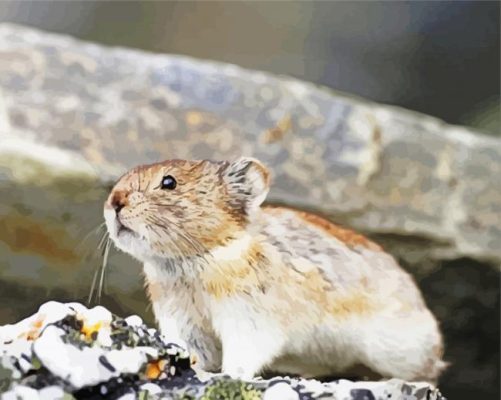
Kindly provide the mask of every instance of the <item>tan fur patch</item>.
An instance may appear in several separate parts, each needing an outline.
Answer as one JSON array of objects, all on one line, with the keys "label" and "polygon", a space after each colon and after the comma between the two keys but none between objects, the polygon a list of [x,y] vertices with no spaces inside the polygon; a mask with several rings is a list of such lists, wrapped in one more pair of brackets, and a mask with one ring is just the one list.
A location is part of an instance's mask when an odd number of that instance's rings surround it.
[{"label": "tan fur patch", "polygon": [[373,310],[373,306],[370,301],[366,293],[361,291],[353,292],[344,295],[340,295],[330,290],[329,285],[318,269],[308,271],[304,275],[304,280],[302,283],[301,288],[306,298],[314,299],[317,304],[321,305],[322,309],[332,316],[337,317],[345,317],[359,315],[367,315]]},{"label": "tan fur patch", "polygon": [[286,207],[267,206],[271,210],[278,210],[283,209],[294,212],[298,216],[306,222],[320,228],[337,239],[344,243],[351,248],[361,246],[374,251],[383,251],[382,247],[360,234],[350,229],[339,226],[318,215]]},{"label": "tan fur patch", "polygon": [[[204,288],[208,293],[218,299],[230,296],[239,292],[250,291],[259,287],[259,280],[257,268],[259,268],[257,256],[261,250],[259,243],[252,243],[250,247],[242,253],[238,260],[218,261],[210,268],[207,268],[202,274],[202,280]],[[251,267],[255,264],[256,268]]]},{"label": "tan fur patch", "polygon": [[344,297],[335,298],[330,304],[328,309],[330,314],[336,317],[361,316],[370,314],[374,310],[374,306],[371,302],[366,294],[360,292],[356,292]]},{"label": "tan fur patch", "polygon": [[230,278],[222,274],[214,274],[211,278],[204,283],[204,287],[208,294],[216,298],[217,299],[221,299],[225,297],[228,297],[235,293],[236,289],[235,282]]},{"label": "tan fur patch", "polygon": [[161,301],[165,296],[165,291],[160,283],[156,282],[149,282],[148,280],[147,285],[147,290],[150,301],[154,303],[154,302]]},{"label": "tan fur patch", "polygon": [[257,276],[254,271],[249,265],[247,261],[243,260],[240,262],[226,262],[220,263],[210,271],[206,271],[203,277],[204,287],[207,292],[208,293],[218,299],[230,296],[236,293],[251,289],[252,288],[257,288],[258,284]]}]

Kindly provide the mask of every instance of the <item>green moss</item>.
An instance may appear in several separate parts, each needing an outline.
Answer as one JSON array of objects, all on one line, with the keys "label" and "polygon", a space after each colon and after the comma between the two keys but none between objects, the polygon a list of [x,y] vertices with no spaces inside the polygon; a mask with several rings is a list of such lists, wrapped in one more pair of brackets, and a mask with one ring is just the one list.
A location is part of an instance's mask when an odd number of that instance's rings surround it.
[{"label": "green moss", "polygon": [[201,399],[204,400],[261,400],[261,391],[257,389],[251,384],[245,382],[233,380],[217,380],[206,387],[205,391]]},{"label": "green moss", "polygon": [[12,376],[12,372],[10,369],[4,368],[0,363],[0,393],[2,393],[8,390],[13,379]]},{"label": "green moss", "polygon": [[145,390],[144,391],[140,391],[137,395],[138,400],[146,400],[150,399],[149,392]]}]

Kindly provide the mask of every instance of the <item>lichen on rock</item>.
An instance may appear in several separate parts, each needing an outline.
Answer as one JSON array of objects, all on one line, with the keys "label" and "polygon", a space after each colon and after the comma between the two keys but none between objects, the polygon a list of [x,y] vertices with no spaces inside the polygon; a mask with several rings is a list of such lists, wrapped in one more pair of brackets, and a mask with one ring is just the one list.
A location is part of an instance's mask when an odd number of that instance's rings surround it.
[{"label": "lichen on rock", "polygon": [[100,306],[89,309],[78,303],[60,303],[52,301],[42,305],[35,314],[15,324],[0,327],[0,387],[2,400],[31,399],[50,400],[87,399],[105,397],[113,399],[149,399],[258,400],[349,399],[357,400],[381,398],[427,400],[443,398],[438,390],[425,383],[407,383],[396,379],[378,382],[353,382],[342,380],[325,383],[313,380],[287,378],[257,379],[250,381],[243,381],[221,374],[212,374],[208,379],[197,374],[191,365],[189,353],[177,344],[168,342],[156,329],[147,327],[137,315],[122,319]]}]

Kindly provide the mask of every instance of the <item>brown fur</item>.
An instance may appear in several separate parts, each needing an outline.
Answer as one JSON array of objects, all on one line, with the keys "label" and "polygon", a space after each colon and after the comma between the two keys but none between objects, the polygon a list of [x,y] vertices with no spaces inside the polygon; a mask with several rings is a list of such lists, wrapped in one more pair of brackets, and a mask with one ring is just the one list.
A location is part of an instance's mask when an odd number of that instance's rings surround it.
[{"label": "brown fur", "polygon": [[306,222],[315,226],[323,230],[330,235],[334,236],[334,237],[352,248],[356,248],[358,245],[374,251],[383,251],[382,247],[364,236],[352,230],[335,224],[318,215],[298,210],[294,210],[293,208],[286,207],[270,206],[266,206],[266,208],[273,212],[274,210],[279,211],[282,207],[293,211],[302,219]]},{"label": "brown fur", "polygon": [[214,268],[205,269],[202,273],[201,278],[204,287],[208,294],[218,299],[231,296],[236,293],[240,293],[249,292],[250,288],[257,288],[260,284],[260,275],[264,275],[261,270],[255,268],[259,266],[255,261],[260,250],[259,244],[255,243],[248,249],[247,254],[242,254],[242,258],[237,260],[223,261],[225,262],[218,261]]},{"label": "brown fur", "polygon": [[332,291],[331,285],[320,272],[320,269],[318,267],[302,274],[301,278],[291,279],[290,277],[284,276],[286,282],[296,286],[296,293],[301,293],[303,298],[314,300],[315,303],[321,305],[321,309],[327,314],[335,318],[341,318],[368,315],[376,309],[373,300],[369,298],[368,293],[364,290],[353,290],[346,293],[339,293]]}]

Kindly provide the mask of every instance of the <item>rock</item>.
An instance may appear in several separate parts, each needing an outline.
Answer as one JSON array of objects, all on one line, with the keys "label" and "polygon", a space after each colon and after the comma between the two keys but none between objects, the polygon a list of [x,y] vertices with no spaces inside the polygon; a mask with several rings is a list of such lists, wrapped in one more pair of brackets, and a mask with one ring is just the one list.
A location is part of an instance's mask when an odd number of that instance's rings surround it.
[{"label": "rock", "polygon": [[[327,399],[351,399],[356,400],[381,398],[427,400],[438,400],[443,398],[438,390],[425,383],[407,383],[397,379],[377,382],[353,382],[344,380],[322,383],[318,381],[277,377],[270,380],[257,379],[245,382],[220,374],[214,374],[207,380],[200,379],[190,365],[189,356],[186,350],[166,341],[156,330],[137,323],[129,324],[130,319],[113,316],[102,307],[88,309],[81,305],[73,303],[65,304],[52,302],[42,306],[36,314],[16,324],[0,327],[0,352],[2,367],[11,374],[1,375],[0,384],[4,391],[1,400],[27,399],[88,399],[103,396],[112,399],[140,399],[145,398],[154,399],[231,399],[236,398],[274,400]],[[109,332],[112,342],[103,345],[97,338],[103,330]],[[27,350],[22,353],[17,350],[21,347]]]}]

